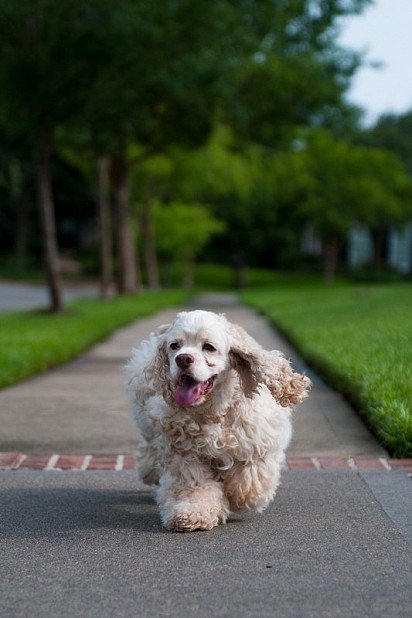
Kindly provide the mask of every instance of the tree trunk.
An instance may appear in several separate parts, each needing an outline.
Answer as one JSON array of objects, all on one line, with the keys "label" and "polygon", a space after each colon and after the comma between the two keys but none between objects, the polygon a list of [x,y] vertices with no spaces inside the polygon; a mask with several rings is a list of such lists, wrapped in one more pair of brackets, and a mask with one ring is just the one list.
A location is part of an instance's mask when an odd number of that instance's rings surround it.
[{"label": "tree trunk", "polygon": [[144,246],[144,259],[147,276],[147,280],[149,289],[154,290],[160,289],[159,272],[155,243],[153,227],[151,201],[148,199],[144,199],[141,204],[140,225]]},{"label": "tree trunk", "polygon": [[24,180],[22,166],[19,160],[11,160],[8,169],[8,182],[10,198],[10,202],[16,213],[16,220],[14,250],[15,263],[18,269],[24,269],[27,262],[27,250],[29,227],[29,203],[27,197],[27,188],[24,184]]},{"label": "tree trunk", "polygon": [[235,279],[235,287],[238,289],[245,289],[247,286],[247,268],[245,255],[242,249],[238,249],[233,259],[233,264]]},{"label": "tree trunk", "polygon": [[28,249],[30,226],[30,215],[32,204],[32,197],[28,187],[26,186],[22,188],[22,193],[16,201],[17,219],[14,254],[17,267],[22,270],[27,267],[28,257]]},{"label": "tree trunk", "polygon": [[183,287],[187,289],[192,289],[194,286],[194,276],[195,260],[193,255],[188,256],[184,264],[184,270]]},{"label": "tree trunk", "polygon": [[36,146],[38,150],[36,165],[36,172],[43,239],[43,245],[45,264],[50,297],[51,311],[58,312],[64,310],[60,273],[60,269],[57,240],[51,174],[51,160],[52,154],[51,139],[51,135],[43,135]]},{"label": "tree trunk", "polygon": [[337,241],[333,239],[329,239],[327,242],[326,240],[323,247],[324,265],[324,283],[329,284],[333,282],[335,278],[338,258],[338,251],[339,249]]},{"label": "tree trunk", "polygon": [[113,182],[115,193],[116,227],[117,243],[117,287],[119,293],[135,293],[141,288],[140,270],[135,245],[130,213],[129,191],[128,178],[128,167],[124,151],[122,151],[113,161]]},{"label": "tree trunk", "polygon": [[96,159],[97,190],[97,194],[99,217],[99,230],[101,270],[100,289],[101,297],[105,299],[109,298],[111,290],[113,273],[112,255],[113,251],[112,232],[112,227],[109,195],[110,183],[110,159],[104,155]]},{"label": "tree trunk", "polygon": [[374,265],[375,269],[379,271],[383,269],[386,265],[387,253],[387,228],[383,226],[372,230],[373,243],[374,247]]}]

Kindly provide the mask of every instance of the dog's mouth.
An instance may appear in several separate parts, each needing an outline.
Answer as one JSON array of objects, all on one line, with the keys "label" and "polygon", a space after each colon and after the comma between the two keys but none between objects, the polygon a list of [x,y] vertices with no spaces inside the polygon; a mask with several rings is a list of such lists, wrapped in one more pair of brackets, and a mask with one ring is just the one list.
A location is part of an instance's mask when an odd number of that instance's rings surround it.
[{"label": "dog's mouth", "polygon": [[203,381],[198,381],[188,374],[182,374],[179,378],[178,382],[174,390],[173,395],[175,400],[178,405],[185,406],[193,405],[197,402],[209,392],[213,386],[216,377],[216,374],[207,380]]}]

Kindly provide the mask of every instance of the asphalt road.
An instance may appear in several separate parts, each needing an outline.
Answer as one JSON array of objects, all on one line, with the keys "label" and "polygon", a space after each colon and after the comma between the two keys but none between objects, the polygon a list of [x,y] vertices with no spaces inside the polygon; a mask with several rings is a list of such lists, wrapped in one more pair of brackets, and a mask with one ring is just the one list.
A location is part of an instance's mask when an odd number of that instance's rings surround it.
[{"label": "asphalt road", "polygon": [[[391,486],[404,495],[410,480],[402,473],[371,472],[363,475],[353,472],[286,472],[274,504],[264,514],[256,517],[237,516],[213,531],[187,534],[171,533],[162,529],[151,492],[138,485],[133,472],[18,472],[0,473],[2,507],[0,511],[1,550],[0,573],[0,614],[8,618],[31,616],[99,617],[269,617],[410,617],[412,610],[411,552],[401,529],[384,511],[385,500],[378,501],[372,490],[381,477],[391,477]],[[412,509],[411,490],[402,507]]]}]

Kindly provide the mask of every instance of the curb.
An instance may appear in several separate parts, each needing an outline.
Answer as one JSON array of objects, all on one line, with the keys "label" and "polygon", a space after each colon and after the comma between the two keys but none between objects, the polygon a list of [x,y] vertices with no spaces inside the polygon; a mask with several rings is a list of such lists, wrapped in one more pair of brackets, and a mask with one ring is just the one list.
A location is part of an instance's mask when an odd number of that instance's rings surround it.
[{"label": "curb", "polygon": [[[15,452],[0,452],[0,470],[14,470],[25,469],[49,471],[97,471],[107,470],[112,471],[133,470],[136,465],[136,457],[132,455],[116,454],[94,454],[86,455],[64,454],[56,454],[34,455]],[[292,471],[351,470],[403,471],[412,476],[412,459],[364,458],[360,457],[350,458],[315,457],[293,458],[287,458],[285,468]]]}]

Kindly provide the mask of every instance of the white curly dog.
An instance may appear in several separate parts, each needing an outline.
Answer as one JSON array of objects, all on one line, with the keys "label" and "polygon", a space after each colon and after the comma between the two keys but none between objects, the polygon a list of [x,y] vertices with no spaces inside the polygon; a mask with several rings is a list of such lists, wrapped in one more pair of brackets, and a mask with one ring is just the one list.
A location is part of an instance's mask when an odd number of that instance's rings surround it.
[{"label": "white curly dog", "polygon": [[299,403],[306,397],[310,382],[308,378],[293,371],[288,361],[277,351],[267,352],[242,328],[229,322],[225,316],[206,311],[197,310],[178,314],[173,324],[161,327],[132,352],[132,357],[126,368],[128,376],[127,386],[133,406],[133,415],[139,430],[138,455],[138,475],[146,484],[158,485],[156,497],[163,523],[168,529],[178,531],[209,530],[226,520],[230,511],[252,509],[261,512],[272,500],[279,482],[280,473],[291,436],[290,405]]}]

